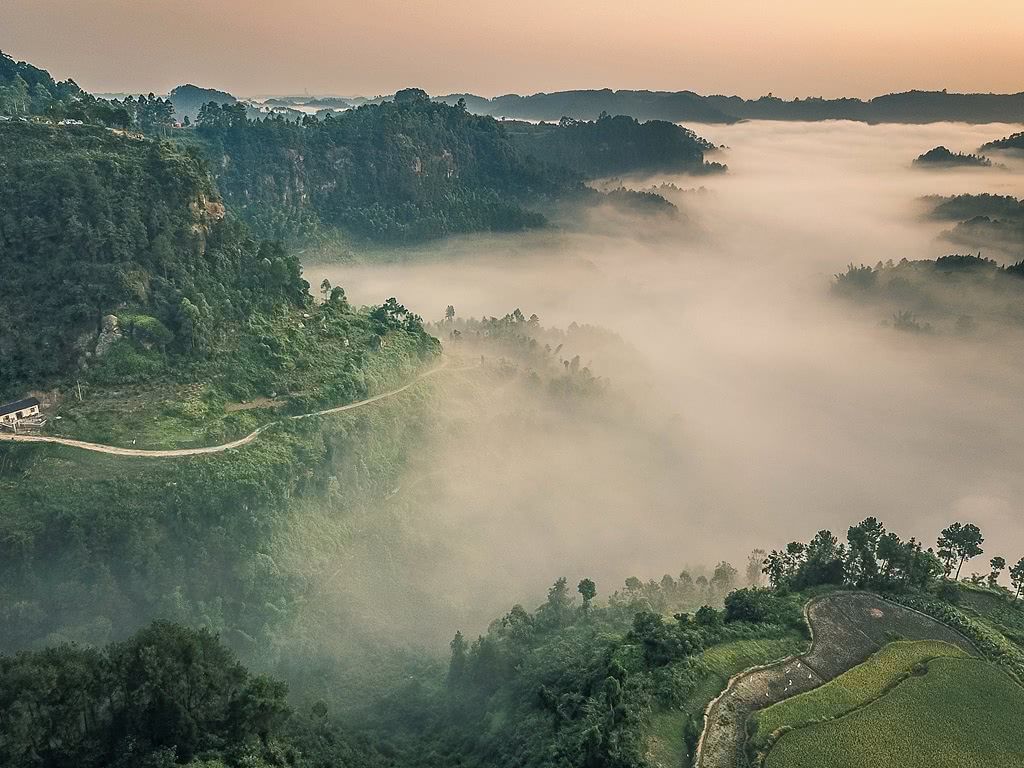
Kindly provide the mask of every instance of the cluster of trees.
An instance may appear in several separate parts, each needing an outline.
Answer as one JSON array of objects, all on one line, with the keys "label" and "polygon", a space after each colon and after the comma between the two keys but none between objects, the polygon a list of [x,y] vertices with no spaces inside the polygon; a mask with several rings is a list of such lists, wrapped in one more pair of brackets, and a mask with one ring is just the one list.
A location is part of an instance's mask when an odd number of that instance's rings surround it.
[{"label": "cluster of trees", "polygon": [[73,120],[85,123],[123,129],[133,128],[155,135],[165,135],[168,129],[174,125],[174,108],[170,100],[152,95],[110,101],[99,99],[84,91],[72,80],[58,82],[46,71],[25,62],[18,62],[0,50],[0,115],[19,117],[34,116],[52,122]]},{"label": "cluster of trees", "polygon": [[[821,530],[807,543],[795,541],[780,550],[773,550],[765,556],[762,570],[773,588],[799,590],[825,584],[884,590],[925,590],[941,577],[959,581],[964,564],[983,553],[984,536],[975,524],[955,522],[941,531],[935,548],[926,548],[913,537],[905,541],[872,516],[850,527],[844,544],[829,530]],[[996,587],[1006,564],[1005,558],[995,557],[990,561],[991,571],[986,575],[974,575],[971,580]],[[1024,586],[1024,557],[1009,571],[1015,598]]]},{"label": "cluster of trees", "polygon": [[283,238],[303,235],[318,226],[339,228],[354,236],[392,242],[412,241],[457,232],[488,230],[515,231],[544,224],[544,216],[528,207],[548,197],[579,190],[582,184],[570,173],[551,169],[518,151],[497,120],[470,115],[463,107],[432,102],[422,91],[411,89],[397,93],[393,102],[367,105],[321,119],[309,115],[297,122],[278,116],[250,120],[242,104],[208,104],[199,112],[195,132],[204,142],[226,201],[261,233]]},{"label": "cluster of trees", "polygon": [[9,55],[0,50],[0,115],[16,116],[43,115],[56,103],[68,102],[81,95],[81,89],[71,80],[58,83],[44,70],[35,67],[25,62],[16,61]]},{"label": "cluster of trees", "polygon": [[[972,333],[982,320],[1005,325],[1024,323],[1024,315],[1019,308],[1024,286],[1024,261],[1005,266],[980,254],[954,254],[931,260],[907,260],[879,262],[874,266],[850,264],[844,273],[836,274],[832,289],[840,297],[887,308],[893,326],[902,330],[940,329],[959,334]],[[1018,226],[1024,239],[1024,220]]]},{"label": "cluster of trees", "polygon": [[[646,714],[654,705],[672,706],[706,683],[708,672],[698,659],[703,648],[731,640],[783,636],[804,628],[799,600],[757,588],[731,592],[722,611],[684,598],[677,589],[630,584],[606,605],[598,605],[595,582],[583,578],[574,591],[563,577],[550,588],[546,601],[531,613],[518,604],[473,642],[458,632],[451,643],[451,657],[442,679],[427,673],[390,693],[383,692],[380,714],[361,736],[331,718],[323,702],[296,709],[288,702],[285,685],[269,676],[250,674],[214,634],[158,620],[125,641],[98,648],[65,644],[0,658],[0,761],[14,768],[47,765],[56,767],[214,765],[238,767],[347,765],[356,768],[521,765],[644,766]],[[699,732],[699,722],[693,718],[685,731],[691,750]]]},{"label": "cluster of trees", "polygon": [[961,222],[979,217],[1000,220],[1024,220],[1024,201],[1011,196],[984,193],[982,194],[964,194],[947,197],[932,197],[924,199],[932,206],[930,215],[936,219]]},{"label": "cluster of trees", "polygon": [[[1011,196],[981,194],[977,195],[960,195],[947,198],[930,198],[929,202],[933,203],[932,218],[959,222],[952,230],[944,233],[944,238],[955,245],[975,249],[984,249],[1000,253],[1010,262],[1024,257],[1024,201]],[[1020,265],[1013,271],[1020,272]]]},{"label": "cluster of trees", "polygon": [[985,156],[960,152],[955,153],[943,146],[938,146],[922,154],[914,160],[914,165],[921,166],[959,166],[990,167],[994,164]]},{"label": "cluster of trees", "polygon": [[604,177],[627,173],[658,171],[681,171],[699,173],[726,170],[724,165],[705,162],[705,153],[715,150],[713,145],[690,130],[669,122],[653,120],[644,123],[626,115],[610,116],[604,112],[593,122],[564,117],[556,124],[504,123],[513,142],[524,152],[550,164],[566,167],[587,178]]},{"label": "cluster of trees", "polygon": [[297,259],[278,245],[253,239],[242,224],[226,216],[203,160],[170,144],[121,138],[99,128],[66,131],[44,125],[14,123],[0,126],[0,270],[5,276],[6,298],[0,307],[0,354],[5,362],[0,397],[27,383],[37,387],[83,364],[107,313],[128,312],[139,319],[135,325],[157,331],[151,339],[167,352],[198,356],[209,353],[225,325],[244,321],[254,312],[266,312],[279,305],[300,306],[309,300]]},{"label": "cluster of trees", "polygon": [[100,648],[65,645],[0,658],[0,763],[10,768],[72,768],[204,766],[244,766],[248,768],[338,765],[365,768],[387,765],[386,760],[365,744],[348,738],[331,722],[323,703],[296,713],[286,700],[286,685],[265,675],[252,675],[212,633],[158,621],[127,640]]},{"label": "cluster of trees", "polygon": [[502,317],[457,318],[454,306],[448,306],[444,321],[431,326],[427,329],[440,337],[446,336],[454,347],[471,354],[480,353],[497,358],[496,370],[509,377],[525,371],[530,382],[536,385],[545,384],[549,393],[562,399],[572,399],[578,402],[605,391],[608,381],[595,375],[579,355],[563,355],[564,343],[553,344],[545,339],[557,334],[541,326],[539,317],[534,313],[528,317],[518,308]]},{"label": "cluster of trees", "polygon": [[[447,754],[457,765],[514,764],[519,765],[646,766],[645,713],[657,704],[671,706],[681,701],[702,681],[702,669],[696,659],[704,648],[732,639],[785,634],[803,626],[799,602],[761,589],[744,589],[730,594],[723,611],[691,599],[681,601],[677,585],[632,582],[604,607],[595,604],[596,586],[587,578],[578,583],[579,602],[565,579],[560,579],[550,588],[546,602],[531,614],[518,605],[471,644],[459,633],[452,642],[447,687],[441,708],[448,716],[430,729],[437,754],[420,765],[445,764],[436,757]],[[686,729],[691,750],[700,726],[692,721]]]}]

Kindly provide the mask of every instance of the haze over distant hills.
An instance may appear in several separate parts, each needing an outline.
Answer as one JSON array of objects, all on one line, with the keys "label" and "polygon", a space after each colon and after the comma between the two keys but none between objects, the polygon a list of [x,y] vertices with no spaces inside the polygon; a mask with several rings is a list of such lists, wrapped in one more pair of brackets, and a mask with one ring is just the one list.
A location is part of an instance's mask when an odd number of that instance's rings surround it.
[{"label": "haze over distant hills", "polygon": [[441,98],[453,102],[465,97],[468,109],[482,114],[533,119],[557,119],[563,115],[590,120],[604,111],[613,114],[628,114],[639,119],[729,123],[744,119],[812,121],[834,119],[852,120],[871,123],[923,123],[949,121],[976,123],[1024,121],[1024,94],[965,94],[918,91],[884,95],[866,101],[853,98],[825,99],[813,97],[788,101],[769,95],[753,100],[721,95],[704,96],[691,92],[632,91],[603,89],[534,94],[529,96],[509,95],[488,99],[462,93]]},{"label": "haze over distant hills", "polygon": [[[1024,122],[1024,93],[1006,94],[966,94],[941,91],[912,91],[884,95],[868,100],[853,98],[826,99],[814,97],[786,100],[769,95],[754,99],[720,95],[703,95],[690,91],[660,91],[595,89],[521,95],[511,94],[488,98],[469,93],[457,93],[434,97],[452,105],[463,99],[468,110],[477,114],[529,120],[557,120],[564,116],[580,119],[596,119],[601,113],[629,115],[641,120],[666,120],[675,122],[732,123],[746,119],[807,121],[830,120],[850,120],[871,123],[908,123],[919,124],[945,121],[975,123],[1002,122]],[[365,99],[298,97],[283,97],[275,101],[290,106],[306,105],[324,107],[363,103]]]},{"label": "haze over distant hills", "polygon": [[[527,120],[556,121],[563,117],[593,121],[602,114],[631,116],[640,120],[729,124],[749,119],[791,121],[849,120],[857,122],[923,124],[948,121],[978,124],[994,122],[1024,123],[1024,92],[1009,94],[979,93],[949,93],[945,91],[911,91],[883,95],[871,99],[810,97],[785,100],[769,94],[756,99],[722,95],[703,95],[690,91],[586,89],[525,95],[509,94],[488,98],[465,92],[434,96],[433,100],[453,105],[464,99],[468,111],[478,115]],[[304,112],[341,111],[392,99],[391,94],[372,97],[332,95],[287,95],[243,100],[265,111],[273,111],[297,116]],[[203,103],[229,104],[243,99],[219,90],[198,87],[190,84],[174,88],[168,96],[175,106],[177,119],[194,119]]]}]

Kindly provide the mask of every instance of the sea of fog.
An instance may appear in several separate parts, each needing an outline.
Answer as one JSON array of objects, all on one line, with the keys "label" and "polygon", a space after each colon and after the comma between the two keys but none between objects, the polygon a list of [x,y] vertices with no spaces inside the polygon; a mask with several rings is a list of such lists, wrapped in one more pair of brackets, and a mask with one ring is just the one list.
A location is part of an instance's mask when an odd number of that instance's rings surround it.
[{"label": "sea of fog", "polygon": [[620,366],[595,354],[592,367],[635,404],[640,418],[655,420],[672,432],[673,467],[646,472],[655,454],[619,424],[598,435],[538,436],[492,464],[478,459],[479,445],[502,439],[491,424],[467,451],[449,445],[436,471],[452,473],[445,496],[423,511],[424,525],[447,521],[465,540],[409,576],[454,585],[451,604],[531,602],[556,576],[596,575],[609,588],[628,575],[657,578],[687,565],[730,560],[741,569],[751,547],[775,548],[828,527],[844,538],[847,526],[873,514],[902,536],[932,542],[940,529],[954,519],[976,522],[986,535],[985,556],[964,569],[984,571],[992,554],[1014,561],[1024,555],[1024,407],[1024,334],[1010,333],[996,341],[902,334],[884,326],[872,310],[847,304],[829,293],[831,279],[849,264],[938,257],[953,250],[937,237],[948,224],[923,222],[918,198],[925,195],[986,192],[1024,196],[1024,167],[935,172],[912,169],[912,158],[939,144],[964,152],[1016,130],[1013,126],[747,122],[731,126],[690,126],[724,149],[716,159],[729,164],[728,175],[694,178],[671,176],[622,180],[634,188],[673,183],[681,190],[665,192],[686,214],[676,220],[630,219],[606,210],[554,232],[456,239],[399,254],[387,264],[308,264],[307,279],[315,286],[326,276],[356,303],[377,303],[392,295],[429,320],[439,319],[449,303],[463,316],[500,315],[518,307],[549,325],[592,323],[613,330],[638,351],[644,365]]}]

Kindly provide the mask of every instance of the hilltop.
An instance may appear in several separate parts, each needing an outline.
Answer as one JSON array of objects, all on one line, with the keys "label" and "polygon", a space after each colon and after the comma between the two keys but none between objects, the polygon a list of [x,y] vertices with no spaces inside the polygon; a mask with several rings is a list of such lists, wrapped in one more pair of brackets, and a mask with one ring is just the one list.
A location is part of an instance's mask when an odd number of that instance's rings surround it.
[{"label": "hilltop", "polygon": [[168,98],[174,106],[176,119],[180,122],[195,120],[203,106],[210,103],[225,104],[233,104],[239,102],[236,97],[226,92],[208,88],[203,88],[190,84],[175,87],[169,94]]}]

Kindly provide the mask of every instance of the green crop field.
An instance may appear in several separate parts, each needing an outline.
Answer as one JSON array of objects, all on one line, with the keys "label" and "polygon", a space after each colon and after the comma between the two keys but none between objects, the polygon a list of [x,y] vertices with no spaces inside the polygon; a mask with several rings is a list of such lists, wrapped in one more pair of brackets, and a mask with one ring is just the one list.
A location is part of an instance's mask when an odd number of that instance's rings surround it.
[{"label": "green crop field", "polygon": [[851,669],[819,688],[783,701],[753,715],[753,723],[756,727],[754,747],[763,747],[773,732],[783,727],[796,728],[812,723],[835,718],[847,713],[876,699],[912,672],[916,665],[938,657],[965,657],[966,653],[956,646],[940,641],[899,641],[888,644],[865,662]]},{"label": "green crop field", "polygon": [[810,725],[785,733],[768,753],[765,768],[981,768],[996,766],[1019,768],[1024,765],[1024,690],[999,668],[987,662],[968,658],[943,657],[927,662],[927,674],[911,676],[875,701],[842,717]]}]

